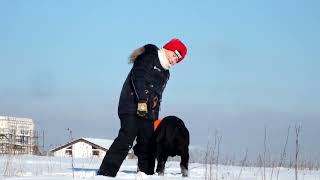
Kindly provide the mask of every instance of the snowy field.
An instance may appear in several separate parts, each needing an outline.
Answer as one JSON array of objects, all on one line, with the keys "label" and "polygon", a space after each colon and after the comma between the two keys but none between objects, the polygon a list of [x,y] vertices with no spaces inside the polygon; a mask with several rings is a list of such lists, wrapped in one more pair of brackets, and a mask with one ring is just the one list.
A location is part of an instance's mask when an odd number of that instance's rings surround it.
[{"label": "snowy field", "polygon": [[[0,158],[0,179],[6,179],[11,180],[16,179],[31,180],[52,180],[59,179],[57,180],[78,179],[144,179],[157,180],[161,179],[176,180],[181,179],[186,180],[190,179],[195,180],[202,179],[235,180],[263,180],[263,168],[249,167],[225,166],[217,166],[215,165],[207,166],[203,164],[193,163],[189,164],[189,177],[183,178],[180,173],[179,162],[169,161],[166,165],[165,175],[161,177],[156,175],[142,177],[136,174],[136,160],[125,160],[116,178],[112,178],[100,176],[96,176],[95,173],[101,163],[101,159],[74,159],[73,164],[71,158],[50,157],[36,156],[6,156],[2,155]],[[293,169],[283,168],[280,169],[278,179],[277,176],[278,168],[271,169],[267,167],[265,175],[267,180],[295,180],[295,174]],[[320,180],[320,171],[299,170],[298,179],[305,180]],[[211,173],[209,173],[210,167],[211,169]]]}]

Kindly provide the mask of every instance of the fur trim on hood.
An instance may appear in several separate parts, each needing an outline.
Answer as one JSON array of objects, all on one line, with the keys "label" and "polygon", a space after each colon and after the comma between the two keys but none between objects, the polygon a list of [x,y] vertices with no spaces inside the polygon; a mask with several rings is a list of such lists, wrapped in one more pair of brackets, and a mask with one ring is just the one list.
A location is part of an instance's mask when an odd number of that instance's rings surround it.
[{"label": "fur trim on hood", "polygon": [[129,57],[129,64],[133,64],[139,55],[140,55],[145,52],[145,48],[144,47],[140,47],[140,48],[135,49],[131,54]]}]

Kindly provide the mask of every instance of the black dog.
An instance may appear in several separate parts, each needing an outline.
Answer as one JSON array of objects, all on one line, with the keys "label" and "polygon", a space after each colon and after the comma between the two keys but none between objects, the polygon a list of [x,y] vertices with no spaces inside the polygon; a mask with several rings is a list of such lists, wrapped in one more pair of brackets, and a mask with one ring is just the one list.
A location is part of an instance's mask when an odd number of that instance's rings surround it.
[{"label": "black dog", "polygon": [[180,164],[182,176],[187,178],[188,174],[189,148],[189,132],[182,120],[177,117],[173,116],[168,116],[161,120],[159,125],[156,129],[152,140],[153,144],[152,147],[154,151],[154,156],[157,160],[158,164],[157,165],[156,172],[160,175],[164,175],[165,164],[169,156],[173,157],[177,155],[181,156],[181,160]]}]

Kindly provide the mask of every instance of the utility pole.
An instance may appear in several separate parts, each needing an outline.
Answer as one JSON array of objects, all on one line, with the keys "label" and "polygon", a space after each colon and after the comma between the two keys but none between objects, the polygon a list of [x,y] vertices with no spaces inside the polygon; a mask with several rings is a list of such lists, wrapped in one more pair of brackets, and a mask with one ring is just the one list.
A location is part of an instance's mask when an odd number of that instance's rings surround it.
[{"label": "utility pole", "polygon": [[[72,161],[71,164],[72,168],[73,178],[75,177],[74,174],[74,165],[73,150],[73,146],[71,152],[71,157]],[[69,139],[70,137],[70,142],[71,142],[73,138],[72,137],[72,130],[69,128],[66,129],[68,130],[70,134]]]},{"label": "utility pole", "polygon": [[69,137],[70,143],[73,139],[72,134],[72,130],[69,128],[67,128],[67,131],[69,131]]}]

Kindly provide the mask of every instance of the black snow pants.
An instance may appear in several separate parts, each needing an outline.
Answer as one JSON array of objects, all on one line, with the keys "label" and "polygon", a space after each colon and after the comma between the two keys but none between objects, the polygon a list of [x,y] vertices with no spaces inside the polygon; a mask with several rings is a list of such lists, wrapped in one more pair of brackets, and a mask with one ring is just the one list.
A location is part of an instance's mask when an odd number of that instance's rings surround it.
[{"label": "black snow pants", "polygon": [[151,150],[150,142],[153,131],[153,120],[148,120],[144,118],[141,118],[136,115],[119,115],[121,123],[121,127],[119,133],[117,137],[114,141],[110,148],[107,152],[104,158],[97,174],[100,175],[115,177],[122,163],[123,162],[132,146],[135,139],[136,138],[137,143],[133,149],[135,154],[138,158],[138,169],[143,172],[149,175],[155,174],[154,173],[155,159],[153,158]]}]

